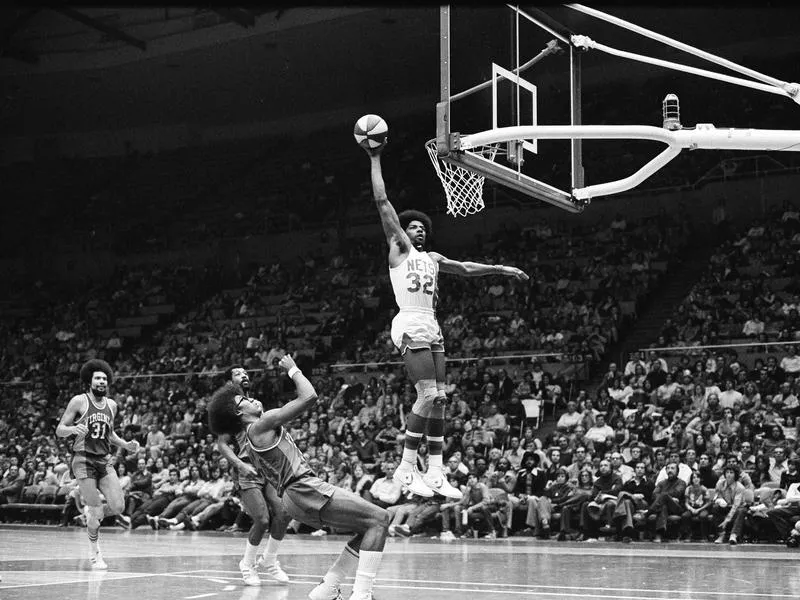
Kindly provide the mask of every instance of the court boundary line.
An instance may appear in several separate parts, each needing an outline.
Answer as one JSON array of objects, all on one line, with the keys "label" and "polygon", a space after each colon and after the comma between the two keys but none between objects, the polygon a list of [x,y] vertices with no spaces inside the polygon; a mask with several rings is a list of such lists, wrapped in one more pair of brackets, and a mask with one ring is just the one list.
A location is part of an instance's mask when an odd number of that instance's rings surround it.
[{"label": "court boundary line", "polygon": [[[515,587],[529,589],[547,589],[583,591],[634,592],[643,592],[661,594],[675,594],[677,590],[665,590],[634,588],[600,587],[594,586],[574,586],[508,583],[494,582],[480,582],[441,580],[390,578],[376,577],[375,581],[418,583],[435,583],[457,585],[485,586]],[[753,592],[713,591],[692,590],[686,593],[716,596],[724,595],[729,596],[759,597],[780,598],[797,598],[792,594],[766,593]],[[311,578],[318,582],[323,575],[303,573],[290,573],[290,576]],[[196,572],[221,573],[238,573],[238,571],[229,570],[211,570],[207,571],[199,570]],[[458,591],[493,592],[497,590],[478,589],[470,590],[448,589],[444,591]],[[184,577],[195,577],[181,573],[175,576]],[[353,577],[344,578],[349,582],[354,581]],[[417,586],[413,586],[417,589],[430,589]],[[618,596],[623,599],[629,596]],[[394,587],[392,586],[375,586],[379,587]],[[234,577],[230,579],[240,579]],[[685,598],[681,600],[690,600]]]},{"label": "court boundary line", "polygon": [[[197,572],[197,570],[186,571],[182,571],[171,573],[132,573],[116,575],[113,571],[102,571],[77,569],[71,572],[80,573],[95,573],[99,575],[111,575],[111,578],[100,577],[92,579],[81,579],[63,580],[48,582],[41,582],[21,584],[7,584],[4,582],[0,582],[0,591],[9,589],[13,589],[33,587],[39,587],[51,585],[90,583],[101,581],[104,582],[119,581],[157,576],[170,576],[175,575],[180,576],[185,574]],[[5,574],[10,572],[15,573],[19,572],[32,573],[53,573],[54,571],[31,570],[25,571],[13,570],[1,571]],[[66,571],[55,571],[61,573]]]}]

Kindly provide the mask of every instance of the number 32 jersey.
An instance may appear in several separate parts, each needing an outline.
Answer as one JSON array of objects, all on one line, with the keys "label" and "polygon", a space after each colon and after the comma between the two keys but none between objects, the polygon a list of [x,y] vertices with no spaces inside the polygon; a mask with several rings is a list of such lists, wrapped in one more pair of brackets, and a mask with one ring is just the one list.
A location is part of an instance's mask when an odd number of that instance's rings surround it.
[{"label": "number 32 jersey", "polygon": [[77,437],[73,446],[73,451],[87,454],[100,456],[109,454],[111,449],[108,437],[113,428],[114,415],[107,399],[104,399],[103,405],[98,407],[86,393],[88,407],[85,413],[75,421],[75,424],[85,424],[89,430],[85,437]]},{"label": "number 32 jersey", "polygon": [[408,256],[400,265],[389,269],[390,278],[394,293],[396,302],[401,312],[407,309],[434,314],[438,297],[438,276],[439,268],[438,263],[431,259],[427,252],[421,252],[412,246]]}]

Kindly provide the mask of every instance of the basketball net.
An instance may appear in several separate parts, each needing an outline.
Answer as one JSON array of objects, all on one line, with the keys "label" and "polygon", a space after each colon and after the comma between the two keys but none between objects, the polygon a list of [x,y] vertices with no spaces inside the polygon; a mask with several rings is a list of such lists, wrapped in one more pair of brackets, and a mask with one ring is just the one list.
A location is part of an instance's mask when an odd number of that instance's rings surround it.
[{"label": "basketball net", "polygon": [[[467,216],[481,211],[485,206],[482,196],[484,181],[484,176],[443,160],[438,156],[436,139],[426,142],[426,149],[444,189],[447,201],[447,213],[453,216]],[[493,161],[497,152],[498,145],[478,146],[470,152],[480,155],[487,160]]]}]

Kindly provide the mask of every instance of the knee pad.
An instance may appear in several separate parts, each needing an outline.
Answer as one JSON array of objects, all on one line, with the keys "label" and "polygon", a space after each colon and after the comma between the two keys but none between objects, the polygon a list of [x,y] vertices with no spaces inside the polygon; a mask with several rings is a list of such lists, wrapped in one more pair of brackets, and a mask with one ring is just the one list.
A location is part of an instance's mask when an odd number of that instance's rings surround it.
[{"label": "knee pad", "polygon": [[413,411],[422,416],[427,416],[428,407],[435,401],[438,393],[435,380],[421,380],[416,383],[415,388],[417,392],[417,399],[412,409]]}]

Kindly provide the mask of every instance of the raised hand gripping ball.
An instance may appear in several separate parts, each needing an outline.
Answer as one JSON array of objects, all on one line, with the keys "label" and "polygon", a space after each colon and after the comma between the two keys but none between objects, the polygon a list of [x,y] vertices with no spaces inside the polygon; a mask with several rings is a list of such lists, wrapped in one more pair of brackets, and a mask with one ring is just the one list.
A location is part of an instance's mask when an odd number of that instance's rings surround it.
[{"label": "raised hand gripping ball", "polygon": [[377,148],[384,145],[387,141],[388,127],[387,123],[379,116],[372,114],[361,116],[357,121],[354,128],[354,136],[357,142],[361,147],[369,150]]}]

